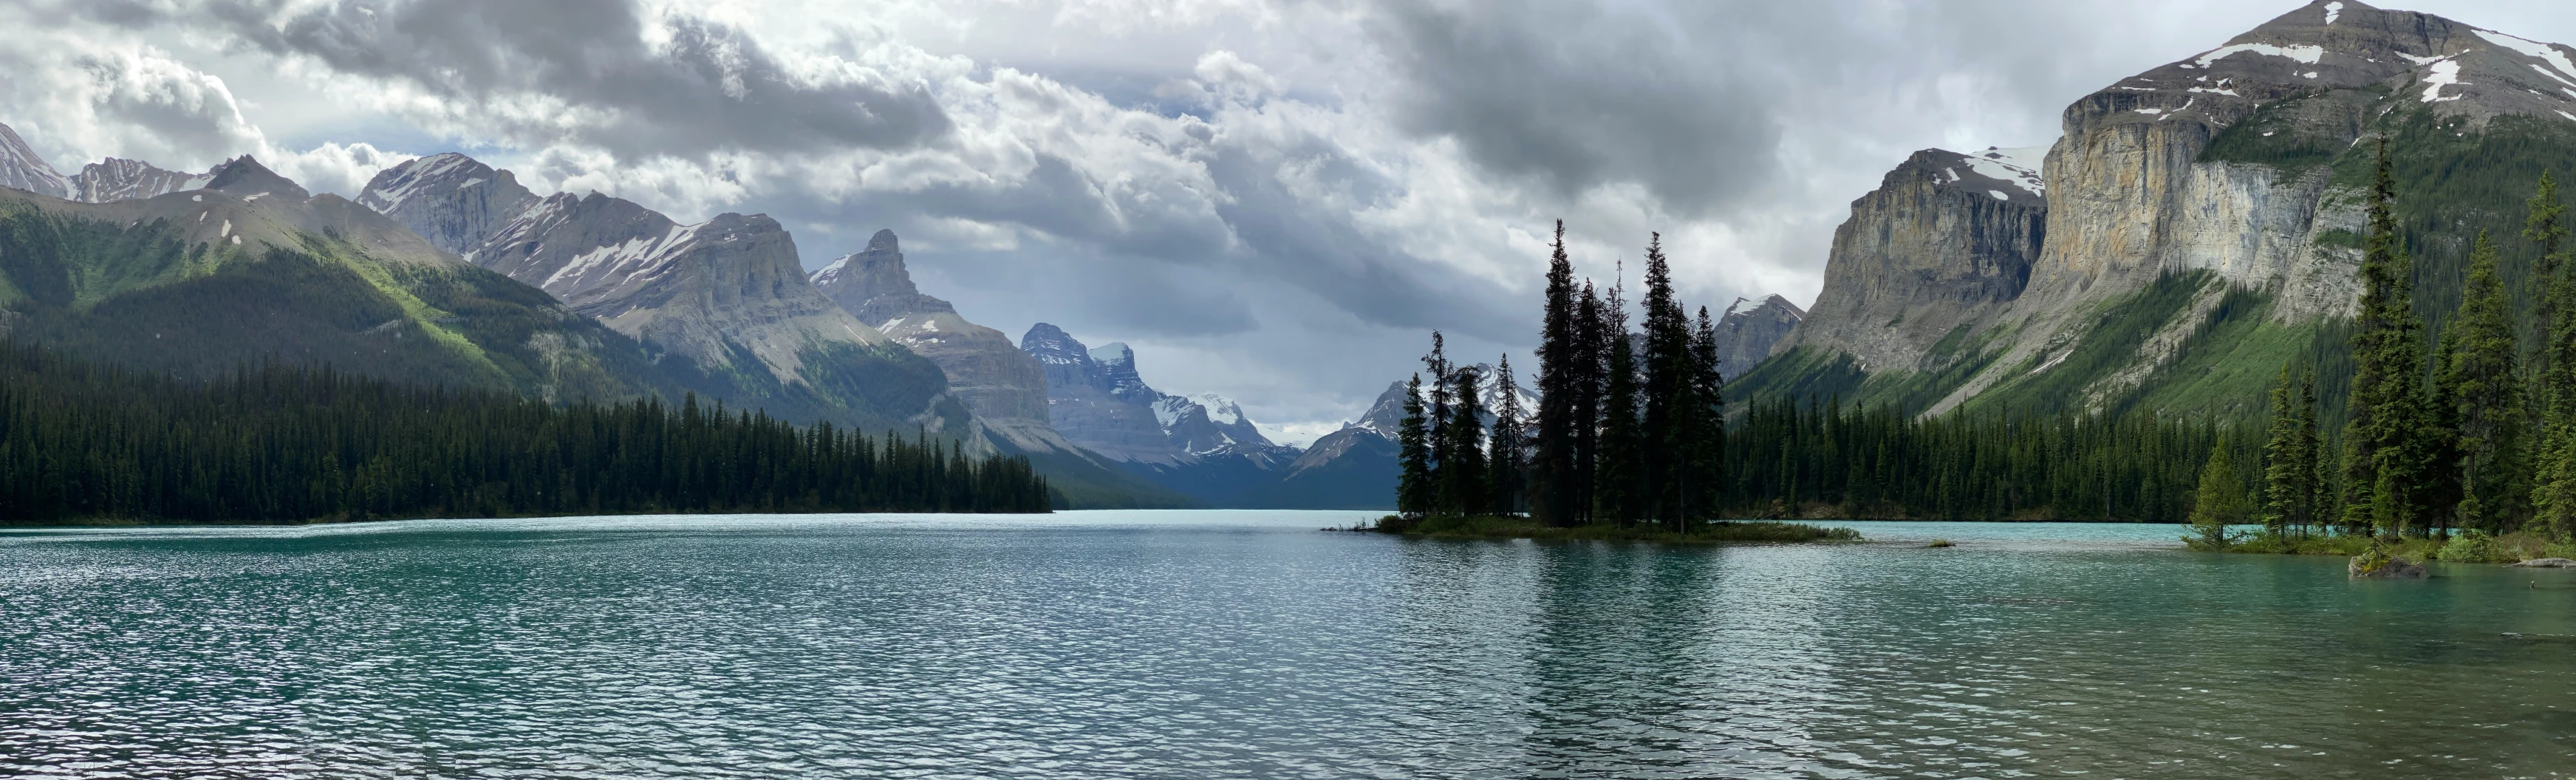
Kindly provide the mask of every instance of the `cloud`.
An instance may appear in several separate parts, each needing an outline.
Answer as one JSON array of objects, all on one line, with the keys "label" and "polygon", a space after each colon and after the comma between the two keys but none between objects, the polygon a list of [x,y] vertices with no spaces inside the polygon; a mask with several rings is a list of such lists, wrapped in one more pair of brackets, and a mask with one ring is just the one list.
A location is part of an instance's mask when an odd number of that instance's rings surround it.
[{"label": "cloud", "polygon": [[528,146],[563,141],[599,148],[631,161],[670,156],[702,161],[714,154],[812,152],[843,147],[904,148],[938,138],[950,129],[944,112],[922,85],[829,57],[785,62],[734,26],[683,13],[649,14],[629,0],[340,0],[292,5],[269,0],[208,3],[194,14],[225,25],[241,45],[278,57],[309,60],[338,75],[368,78],[415,91],[459,126]]}]

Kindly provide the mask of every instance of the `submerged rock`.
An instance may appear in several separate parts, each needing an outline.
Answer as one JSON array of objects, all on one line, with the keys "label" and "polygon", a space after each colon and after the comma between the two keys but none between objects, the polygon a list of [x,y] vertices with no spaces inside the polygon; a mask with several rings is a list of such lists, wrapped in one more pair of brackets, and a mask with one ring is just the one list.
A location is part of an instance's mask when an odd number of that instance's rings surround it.
[{"label": "submerged rock", "polygon": [[2348,565],[2349,576],[2353,578],[2374,578],[2395,579],[2424,578],[2428,576],[2427,570],[2420,564],[2396,558],[2387,558],[2373,565],[2368,555],[2352,557]]},{"label": "submerged rock", "polygon": [[2514,567],[2547,568],[2576,568],[2576,560],[2552,557],[2529,560],[2507,565]]}]

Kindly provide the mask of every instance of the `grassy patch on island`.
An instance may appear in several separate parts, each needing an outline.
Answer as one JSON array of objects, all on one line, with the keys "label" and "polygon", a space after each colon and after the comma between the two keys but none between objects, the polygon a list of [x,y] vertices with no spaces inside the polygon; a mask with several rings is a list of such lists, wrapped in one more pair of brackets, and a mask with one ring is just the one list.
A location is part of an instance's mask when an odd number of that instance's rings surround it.
[{"label": "grassy patch on island", "polygon": [[1640,524],[1622,525],[1596,524],[1568,527],[1552,526],[1527,517],[1480,516],[1409,518],[1393,515],[1381,518],[1373,529],[1379,532],[1440,538],[1523,539],[1622,541],[1643,541],[1677,543],[1719,543],[1861,541],[1861,535],[1855,530],[1776,521],[1720,521],[1695,524],[1688,532],[1678,532],[1663,526]]}]

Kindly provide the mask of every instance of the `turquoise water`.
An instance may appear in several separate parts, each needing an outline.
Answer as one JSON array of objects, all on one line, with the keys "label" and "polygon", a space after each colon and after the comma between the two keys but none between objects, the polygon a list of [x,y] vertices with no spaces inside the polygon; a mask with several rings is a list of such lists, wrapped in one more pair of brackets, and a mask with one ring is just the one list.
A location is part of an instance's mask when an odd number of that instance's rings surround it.
[{"label": "turquoise water", "polygon": [[315,528],[0,531],[0,777],[1988,777],[2565,777],[2576,773],[2576,572],[2440,566],[2430,582],[2347,582],[2339,559],[2188,554],[2171,526],[1855,523],[1873,544],[1739,547],[1424,541],[1315,530],[1360,519],[1359,513],[1151,512],[1004,518],[896,516],[675,517],[413,522]]}]

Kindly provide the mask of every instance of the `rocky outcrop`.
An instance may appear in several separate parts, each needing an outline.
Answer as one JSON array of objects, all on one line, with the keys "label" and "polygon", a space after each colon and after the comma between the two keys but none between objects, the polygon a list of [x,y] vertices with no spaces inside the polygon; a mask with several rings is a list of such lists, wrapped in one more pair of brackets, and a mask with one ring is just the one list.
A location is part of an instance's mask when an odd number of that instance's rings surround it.
[{"label": "rocky outcrop", "polygon": [[1032,447],[1049,436],[1049,416],[1045,375],[1036,358],[1016,345],[1002,332],[966,321],[949,302],[920,293],[910,277],[895,233],[880,229],[864,251],[841,257],[810,275],[813,286],[845,310],[939,366],[949,381],[950,392],[979,417]]},{"label": "rocky outcrop", "polygon": [[462,257],[469,257],[483,250],[496,233],[539,198],[520,184],[509,170],[497,170],[462,154],[444,153],[407,162],[377,174],[360,195],[357,202],[397,219],[433,244]]},{"label": "rocky outcrop", "polygon": [[1721,377],[1739,376],[1767,357],[1778,343],[1789,335],[1805,318],[1805,312],[1785,298],[1776,294],[1767,296],[1758,304],[1747,306],[1750,301],[1738,298],[1715,323],[1717,340],[1718,366]]},{"label": "rocky outcrop", "polygon": [[1921,150],[1883,177],[1880,187],[1852,202],[1852,214],[1835,232],[1822,293],[1792,335],[1775,343],[1774,354],[1799,346],[1851,354],[1865,371],[1914,371],[1939,368],[1925,363],[1933,346],[1956,328],[1985,325],[2022,293],[2045,236],[2048,207],[2039,169],[2039,149],[1990,149],[1971,155],[1936,149]]},{"label": "rocky outcrop", "polygon": [[955,313],[954,307],[946,301],[920,293],[904,263],[897,236],[889,229],[882,229],[873,235],[865,249],[836,259],[811,275],[812,283],[864,322],[876,323],[910,315],[936,313]]}]

